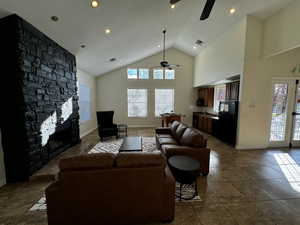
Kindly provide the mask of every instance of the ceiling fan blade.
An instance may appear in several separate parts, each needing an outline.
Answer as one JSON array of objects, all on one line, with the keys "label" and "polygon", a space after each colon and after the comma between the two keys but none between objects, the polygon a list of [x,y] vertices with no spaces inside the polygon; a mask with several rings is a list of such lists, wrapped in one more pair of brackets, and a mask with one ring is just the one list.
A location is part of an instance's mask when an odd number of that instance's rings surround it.
[{"label": "ceiling fan blade", "polygon": [[180,65],[178,64],[169,64],[168,67],[180,67]]},{"label": "ceiling fan blade", "polygon": [[182,0],[170,0],[170,4],[175,4],[180,1]]},{"label": "ceiling fan blade", "polygon": [[200,20],[205,20],[209,17],[215,3],[215,0],[207,0],[206,4],[205,5],[204,9],[200,18]]}]

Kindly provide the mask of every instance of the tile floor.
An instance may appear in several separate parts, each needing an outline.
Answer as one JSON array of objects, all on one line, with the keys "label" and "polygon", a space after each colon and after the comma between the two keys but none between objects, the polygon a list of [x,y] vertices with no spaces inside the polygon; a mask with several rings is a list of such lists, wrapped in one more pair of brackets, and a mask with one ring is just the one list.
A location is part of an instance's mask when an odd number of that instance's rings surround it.
[{"label": "tile floor", "polygon": [[[208,137],[208,145],[212,149],[211,158],[210,174],[206,177],[199,177],[198,182],[200,195],[203,201],[190,203],[176,203],[176,217],[172,224],[177,225],[300,225],[300,149],[288,150],[248,150],[238,151],[226,145],[212,137]],[[57,159],[51,162],[44,168],[33,176],[30,182],[6,185],[0,189],[0,225],[47,225],[46,212],[30,212],[29,209],[43,196],[43,192],[57,171]],[[80,145],[76,146],[64,153],[61,157],[85,153],[99,141],[97,133],[93,133],[85,137]],[[154,129],[129,129],[129,136],[154,136]]]}]

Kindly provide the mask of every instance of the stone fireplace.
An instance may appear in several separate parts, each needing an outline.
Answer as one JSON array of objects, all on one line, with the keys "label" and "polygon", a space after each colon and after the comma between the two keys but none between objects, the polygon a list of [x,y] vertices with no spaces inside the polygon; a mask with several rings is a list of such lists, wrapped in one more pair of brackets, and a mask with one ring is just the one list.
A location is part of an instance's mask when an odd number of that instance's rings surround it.
[{"label": "stone fireplace", "polygon": [[15,182],[28,180],[30,176],[53,158],[70,147],[80,142],[79,133],[79,113],[77,89],[76,66],[76,61],[75,56],[60,46],[27,22],[16,15],[12,15],[0,20],[1,35],[0,38],[2,44],[2,48],[0,53],[1,69],[1,96],[3,109],[1,119],[1,127],[6,176],[8,182]]}]

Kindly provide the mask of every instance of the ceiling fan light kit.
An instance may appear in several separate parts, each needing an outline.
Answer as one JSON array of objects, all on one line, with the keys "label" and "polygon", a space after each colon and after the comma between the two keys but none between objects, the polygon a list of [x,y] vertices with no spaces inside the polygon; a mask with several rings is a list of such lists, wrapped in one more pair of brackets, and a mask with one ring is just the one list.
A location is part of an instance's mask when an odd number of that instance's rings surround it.
[{"label": "ceiling fan light kit", "polygon": [[176,64],[177,65],[173,64],[169,64],[169,63],[166,59],[166,43],[165,45],[166,39],[166,29],[164,29],[163,32],[163,59],[160,63],[160,67],[165,68],[169,68],[167,69],[171,70],[175,67],[180,67],[180,65]]}]

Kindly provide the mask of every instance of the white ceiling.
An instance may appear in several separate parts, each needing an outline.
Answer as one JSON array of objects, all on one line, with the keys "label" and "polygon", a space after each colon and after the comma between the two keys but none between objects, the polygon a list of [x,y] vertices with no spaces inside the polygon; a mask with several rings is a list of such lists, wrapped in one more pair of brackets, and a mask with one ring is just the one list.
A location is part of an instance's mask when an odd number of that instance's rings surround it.
[{"label": "white ceiling", "polygon": [[[163,50],[157,46],[162,42],[162,29],[167,27],[167,47],[173,46],[184,51],[189,54],[196,55],[200,53],[201,47],[194,51],[193,46],[196,40],[200,39],[207,45],[228,29],[248,14],[252,14],[264,19],[289,3],[293,0],[217,0],[210,18],[205,21],[199,21],[200,16],[206,0],[183,0],[177,4],[174,10],[170,9],[168,0],[100,0],[101,7],[94,9],[90,7],[90,0],[0,0],[0,18],[13,13],[18,14],[71,52],[76,55],[79,68],[95,76],[100,75]],[[50,20],[50,16],[58,16],[60,20],[56,23]],[[230,15],[228,10],[234,6],[237,10],[234,15]],[[107,36],[104,32],[105,28],[110,28],[113,32]],[[117,62],[110,62],[109,58],[117,58]],[[79,48],[83,43],[87,48]]]}]

